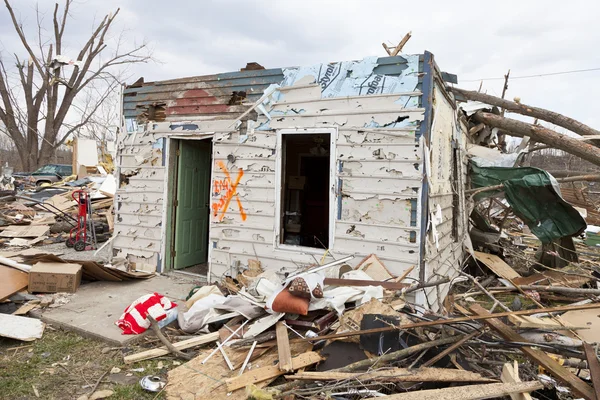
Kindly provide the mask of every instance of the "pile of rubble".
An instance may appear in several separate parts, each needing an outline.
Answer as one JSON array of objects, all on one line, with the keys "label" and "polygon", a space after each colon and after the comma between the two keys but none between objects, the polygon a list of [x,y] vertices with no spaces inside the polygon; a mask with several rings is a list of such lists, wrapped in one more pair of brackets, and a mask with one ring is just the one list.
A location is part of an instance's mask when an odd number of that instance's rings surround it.
[{"label": "pile of rubble", "polygon": [[[248,269],[236,277],[229,277],[215,285],[194,288],[184,304],[176,305],[157,294],[144,296],[129,307],[117,323],[125,333],[139,333],[151,328],[166,346],[124,356],[124,363],[133,363],[171,354],[188,362],[173,369],[162,380],[167,399],[218,398],[348,399],[384,397],[392,399],[484,399],[510,395],[514,398],[579,398],[594,399],[600,387],[600,371],[595,348],[588,344],[600,341],[596,281],[597,250],[578,243],[581,253],[587,254],[576,264],[562,270],[549,270],[535,260],[536,237],[512,231],[506,243],[513,242],[510,256],[528,276],[520,275],[497,255],[475,251],[460,276],[452,282],[452,291],[443,304],[444,313],[435,313],[411,303],[411,294],[420,286],[403,282],[410,271],[397,278],[393,277],[376,255],[369,256],[352,268],[350,257],[280,279],[271,271],[263,271],[258,260],[248,260]],[[178,329],[169,325],[163,334],[159,328],[177,319]]]}]

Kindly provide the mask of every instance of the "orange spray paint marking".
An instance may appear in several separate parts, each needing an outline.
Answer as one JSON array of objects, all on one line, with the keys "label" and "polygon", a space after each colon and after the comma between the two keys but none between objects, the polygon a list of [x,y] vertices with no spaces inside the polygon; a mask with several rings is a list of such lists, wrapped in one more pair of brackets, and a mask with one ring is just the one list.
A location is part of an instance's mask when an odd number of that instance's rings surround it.
[{"label": "orange spray paint marking", "polygon": [[222,161],[218,161],[217,164],[226,176],[224,180],[215,180],[213,186],[214,193],[217,194],[224,192],[220,197],[218,201],[213,203],[212,206],[213,216],[216,218],[220,211],[219,221],[222,221],[227,211],[232,198],[235,196],[242,220],[245,221],[247,217],[236,189],[243,175],[243,171],[240,167],[235,182],[232,183],[229,171]]}]

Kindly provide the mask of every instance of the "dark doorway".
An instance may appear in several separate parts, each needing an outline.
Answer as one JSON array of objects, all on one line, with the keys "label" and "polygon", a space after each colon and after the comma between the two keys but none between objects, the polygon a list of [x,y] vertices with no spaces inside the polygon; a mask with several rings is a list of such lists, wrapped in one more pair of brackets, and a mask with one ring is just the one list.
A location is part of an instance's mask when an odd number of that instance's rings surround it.
[{"label": "dark doorway", "polygon": [[330,134],[283,134],[282,139],[282,183],[282,228],[281,243],[292,245],[321,248],[328,248],[329,242],[330,156]]}]

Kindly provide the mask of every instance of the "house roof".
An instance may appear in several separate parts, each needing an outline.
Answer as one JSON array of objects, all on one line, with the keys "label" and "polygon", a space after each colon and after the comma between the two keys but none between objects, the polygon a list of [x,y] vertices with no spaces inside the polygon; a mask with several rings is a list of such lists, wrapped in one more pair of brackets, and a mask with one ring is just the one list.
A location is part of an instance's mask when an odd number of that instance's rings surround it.
[{"label": "house roof", "polygon": [[[224,73],[136,84],[131,85],[124,90],[123,108],[124,118],[135,118],[140,121],[151,120],[157,121],[166,120],[174,121],[195,118],[220,119],[235,119],[264,94],[265,89],[274,84],[285,86],[284,82],[291,74],[310,69],[316,70],[317,75],[326,79],[327,70],[341,65],[345,62],[334,63],[322,64],[306,68],[298,67],[251,70]],[[369,72],[375,76],[403,77],[403,71],[407,68],[408,58],[419,57],[418,70],[422,72],[422,55],[417,56],[373,57],[365,59],[361,62],[353,62],[357,66],[368,59],[373,67]],[[411,80],[419,75],[412,73]],[[354,84],[360,85],[361,81]],[[345,93],[339,93],[340,97]]]}]

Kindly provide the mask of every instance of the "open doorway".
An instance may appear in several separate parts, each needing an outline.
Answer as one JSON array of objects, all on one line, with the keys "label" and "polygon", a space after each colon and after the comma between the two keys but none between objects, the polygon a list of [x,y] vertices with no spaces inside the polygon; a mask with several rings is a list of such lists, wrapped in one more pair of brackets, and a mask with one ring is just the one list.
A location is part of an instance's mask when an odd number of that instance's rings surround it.
[{"label": "open doorway", "polygon": [[281,192],[280,227],[279,244],[327,249],[330,245],[331,229],[330,223],[331,191],[331,133],[293,133],[289,134],[283,133],[281,137]]},{"label": "open doorway", "polygon": [[210,197],[212,154],[212,140],[177,140],[176,159],[174,163],[174,180],[172,208],[172,219],[171,252],[172,268],[206,276],[208,271],[208,235],[210,216]]}]

